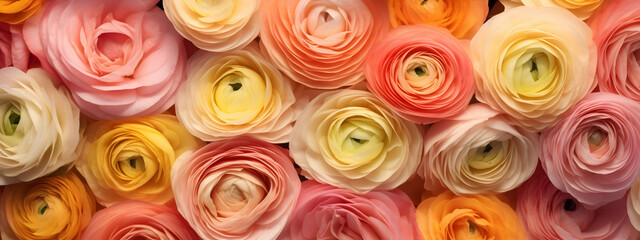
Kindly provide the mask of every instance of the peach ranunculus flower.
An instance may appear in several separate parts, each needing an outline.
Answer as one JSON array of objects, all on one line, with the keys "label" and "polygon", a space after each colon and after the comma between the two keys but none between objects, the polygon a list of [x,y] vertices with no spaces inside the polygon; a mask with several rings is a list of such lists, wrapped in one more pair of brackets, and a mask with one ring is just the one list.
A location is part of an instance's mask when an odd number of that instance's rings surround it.
[{"label": "peach ranunculus flower", "polygon": [[0,22],[4,22],[10,24],[21,24],[30,17],[37,13],[41,10],[43,4],[47,0],[4,0],[0,2]]},{"label": "peach ranunculus flower", "polygon": [[440,194],[434,197],[428,198],[418,205],[416,212],[417,222],[424,238],[430,240],[469,239],[523,240],[526,240],[526,233],[515,212],[507,203],[501,201],[498,197],[491,195],[477,195],[457,196],[451,192],[447,191]]},{"label": "peach ranunculus flower", "polygon": [[177,207],[180,212],[202,239],[258,239],[262,240],[275,239],[285,226],[293,211],[300,191],[300,180],[287,150],[266,142],[245,137],[213,142],[194,152],[182,155],[176,162],[172,170],[171,179]]},{"label": "peach ranunculus flower", "polygon": [[187,151],[195,150],[204,145],[200,140],[192,136],[178,121],[174,115],[159,114],[152,116],[115,121],[100,121],[94,122],[87,128],[86,133],[87,140],[85,144],[82,156],[75,165],[93,191],[99,203],[107,207],[116,203],[130,199],[139,200],[160,204],[164,204],[173,199],[173,193],[171,187],[171,168],[177,158]]},{"label": "peach ranunculus flower", "polygon": [[302,191],[298,199],[295,210],[287,226],[279,238],[285,240],[350,239],[393,239],[420,240],[421,236],[416,223],[414,206],[408,196],[399,190],[381,191],[372,191],[365,194],[358,194],[345,189],[339,188],[309,180],[302,183]]},{"label": "peach ranunculus flower", "polygon": [[0,230],[2,239],[36,239],[65,240],[78,239],[80,233],[89,223],[96,208],[96,202],[90,190],[74,172],[69,172],[61,176],[39,178],[33,181],[6,186],[0,200]]},{"label": "peach ranunculus flower", "polygon": [[80,240],[103,240],[144,239],[175,240],[196,240],[200,239],[176,209],[162,205],[158,205],[141,201],[131,200],[116,204],[96,212],[91,221],[85,229]]},{"label": "peach ranunculus flower", "polygon": [[59,169],[64,170],[68,169],[77,159],[79,154],[82,128],[80,124],[80,111],[71,100],[66,89],[58,84],[56,80],[40,68],[30,69],[26,73],[12,67],[0,69],[0,116],[2,117],[0,125],[0,185],[29,181],[50,174]]},{"label": "peach ranunculus flower", "polygon": [[414,122],[423,123],[431,123],[458,114],[464,110],[473,96],[475,88],[475,78],[473,66],[462,44],[442,28],[422,25],[399,26],[391,30],[387,37],[376,44],[367,57],[364,68],[368,87],[374,94],[404,118]]},{"label": "peach ranunculus flower", "polygon": [[432,125],[425,134],[424,157],[417,174],[425,180],[424,185],[427,190],[433,192],[440,192],[448,189],[457,194],[468,194],[501,193],[514,189],[528,179],[534,172],[538,163],[538,134],[529,132],[519,127],[510,125],[508,121],[508,117],[495,111],[483,104],[472,104],[462,113],[449,120],[443,120]]},{"label": "peach ranunculus flower", "polygon": [[604,2],[598,11],[589,19],[588,23],[594,33],[593,38],[598,49],[598,61],[596,73],[596,78],[598,82],[598,90],[605,92],[610,92],[622,95],[640,103],[640,30],[640,1],[634,0],[613,0]]},{"label": "peach ranunculus flower", "polygon": [[390,28],[387,6],[382,0],[334,0],[330,1],[318,0],[263,0],[260,8],[262,23],[260,38],[263,48],[283,72],[294,80],[309,87],[325,89],[333,89],[354,84],[364,80],[363,65],[366,56],[375,42],[383,37]]},{"label": "peach ranunculus flower", "polygon": [[637,235],[626,216],[625,199],[619,199],[596,209],[590,209],[579,202],[569,194],[558,190],[549,180],[542,169],[538,169],[534,175],[517,189],[517,206],[516,211],[527,231],[530,240],[566,239],[596,240],[609,239],[637,239]]},{"label": "peach ranunculus flower", "polygon": [[42,14],[37,15],[25,22],[23,32],[25,41],[29,49],[40,61],[44,69],[53,74],[57,74],[68,88],[78,106],[86,116],[96,119],[120,119],[162,113],[174,104],[174,95],[185,76],[186,51],[183,43],[183,39],[175,30],[160,8],[155,5],[158,0],[54,0],[46,3]]},{"label": "peach ranunculus flower", "polygon": [[589,18],[594,11],[604,2],[609,1],[615,2],[621,0],[499,0],[505,7],[506,12],[512,8],[520,6],[537,7],[557,7],[566,9],[582,20]]},{"label": "peach ranunculus flower", "polygon": [[390,20],[392,26],[425,24],[438,26],[448,29],[451,34],[457,38],[462,39],[471,39],[484,22],[489,11],[488,4],[488,0],[387,0],[389,8]]},{"label": "peach ranunculus flower", "polygon": [[255,45],[251,45],[242,50],[236,50],[224,53],[210,53],[202,51],[196,53],[189,59],[186,83],[181,86],[176,96],[176,113],[182,124],[194,135],[205,141],[215,141],[229,139],[242,134],[273,143],[283,143],[288,141],[295,118],[295,113],[292,106],[296,100],[293,92],[291,83],[273,66],[271,62],[261,56]]},{"label": "peach ranunculus flower", "polygon": [[624,197],[627,191],[640,176],[640,103],[619,95],[601,92],[589,94],[576,105],[557,125],[541,134],[540,141],[540,160],[542,166],[555,186],[562,191],[570,194],[580,202],[592,208],[599,207],[607,203]]},{"label": "peach ranunculus flower", "polygon": [[471,41],[471,58],[478,75],[476,97],[480,102],[486,103],[496,110],[507,113],[516,123],[525,127],[531,131],[540,131],[554,125],[565,112],[595,88],[596,83],[594,79],[597,56],[595,46],[592,40],[592,33],[586,24],[564,9],[547,7],[518,7],[495,16],[483,26]]},{"label": "peach ranunculus flower", "polygon": [[290,154],[303,171],[303,175],[321,182],[359,192],[367,192],[371,190],[387,190],[396,188],[410,178],[419,165],[422,151],[422,142],[421,129],[415,124],[401,118],[369,92],[358,90],[337,90],[323,93],[311,101],[305,108],[295,124],[290,142]]},{"label": "peach ranunculus flower", "polygon": [[258,36],[260,25],[258,12],[260,4],[260,0],[235,0],[213,1],[175,0],[164,0],[163,3],[164,10],[168,18],[180,34],[199,48],[207,51],[218,52],[222,52],[243,47],[247,45]]}]

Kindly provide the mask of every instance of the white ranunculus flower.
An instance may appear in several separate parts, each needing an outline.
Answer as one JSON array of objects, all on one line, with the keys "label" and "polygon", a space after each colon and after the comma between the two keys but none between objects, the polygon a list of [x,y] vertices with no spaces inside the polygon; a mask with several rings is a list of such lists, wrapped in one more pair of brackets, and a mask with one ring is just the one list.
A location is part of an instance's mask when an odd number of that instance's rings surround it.
[{"label": "white ranunculus flower", "polygon": [[57,170],[71,165],[77,159],[81,137],[80,112],[76,105],[70,100],[67,90],[62,86],[53,85],[55,80],[42,69],[31,69],[25,73],[13,67],[0,69],[0,116],[2,120],[0,127],[0,185],[6,185],[14,183],[30,181],[52,173]]},{"label": "white ranunculus flower", "polygon": [[254,39],[258,36],[260,27],[258,13],[260,2],[259,0],[231,0],[211,1],[189,0],[164,0],[163,5],[166,15],[180,34],[201,49],[214,52],[222,52],[240,48],[246,46]]},{"label": "white ranunculus flower", "polygon": [[309,103],[302,112],[294,127],[290,142],[290,153],[296,162],[303,170],[303,175],[325,183],[359,192],[367,192],[371,190],[386,190],[395,188],[406,181],[416,170],[420,161],[422,150],[422,140],[421,129],[415,124],[400,117],[369,92],[357,90],[338,90],[321,94]]},{"label": "white ranunculus flower", "polygon": [[438,122],[431,126],[425,136],[425,144],[423,161],[418,170],[418,175],[425,179],[425,189],[434,192],[440,192],[447,188],[457,194],[473,194],[500,193],[512,190],[519,186],[533,174],[537,166],[538,160],[538,134],[525,131],[524,129],[508,124],[506,116],[495,111],[483,104],[472,104],[461,114],[451,119]]}]

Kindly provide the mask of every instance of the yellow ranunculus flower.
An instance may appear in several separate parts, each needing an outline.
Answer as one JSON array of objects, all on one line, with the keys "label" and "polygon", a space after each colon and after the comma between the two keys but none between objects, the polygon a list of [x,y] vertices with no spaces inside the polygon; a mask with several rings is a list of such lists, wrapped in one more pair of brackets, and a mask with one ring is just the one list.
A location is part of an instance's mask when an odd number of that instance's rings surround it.
[{"label": "yellow ranunculus flower", "polygon": [[39,11],[46,0],[0,0],[0,22],[5,22],[11,24],[19,24],[25,21],[26,19],[35,14]]},{"label": "yellow ranunculus flower", "polygon": [[80,233],[89,223],[93,214],[96,210],[96,202],[90,190],[73,171],[61,176],[41,178],[30,182],[20,183],[7,186],[0,198],[0,232],[2,232],[2,239],[37,239],[41,240],[50,239],[62,240],[77,239]]},{"label": "yellow ranunculus flower", "polygon": [[146,201],[158,204],[163,204],[173,199],[173,193],[171,188],[170,177],[171,168],[177,157],[185,152],[196,149],[203,145],[201,141],[194,137],[180,124],[175,116],[161,114],[152,116],[116,121],[100,121],[92,123],[87,130],[87,142],[81,158],[76,165],[88,184],[94,192],[99,203],[106,206],[129,199]]},{"label": "yellow ranunculus flower", "polygon": [[[566,9],[570,11],[579,18],[583,20],[589,18],[594,11],[605,1],[603,0],[499,0],[505,6],[505,10],[524,5],[524,6],[535,7],[557,7]],[[619,0],[612,0],[617,1]]]},{"label": "yellow ranunculus flower", "polygon": [[241,135],[246,135],[272,143],[283,143],[288,141],[295,115],[292,106],[295,100],[291,84],[280,73],[271,63],[261,56],[256,48],[252,45],[242,50],[237,50],[221,54],[209,53],[202,51],[195,54],[189,59],[187,80],[181,87],[176,96],[176,113],[182,124],[194,135],[205,141],[215,141],[228,139]]}]

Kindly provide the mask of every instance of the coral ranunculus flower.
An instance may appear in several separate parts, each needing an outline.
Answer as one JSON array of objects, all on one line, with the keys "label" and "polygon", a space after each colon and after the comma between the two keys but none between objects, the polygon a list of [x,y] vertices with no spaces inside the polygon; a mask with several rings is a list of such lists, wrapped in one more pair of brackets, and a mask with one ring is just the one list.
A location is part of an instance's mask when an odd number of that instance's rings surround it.
[{"label": "coral ranunculus flower", "polygon": [[462,39],[471,39],[484,22],[489,11],[488,4],[488,0],[388,0],[391,26],[426,24],[433,25],[445,28],[449,30],[454,37]]},{"label": "coral ranunculus flower", "polygon": [[26,20],[33,15],[37,13],[41,10],[42,6],[46,0],[4,0],[0,2],[0,22],[3,22],[11,24],[18,24],[22,23]]},{"label": "coral ranunculus flower", "polygon": [[294,80],[309,87],[325,89],[333,89],[354,84],[364,79],[363,64],[365,57],[375,42],[385,35],[390,27],[387,7],[382,0],[334,0],[330,1],[306,0],[263,0],[261,7],[262,26],[260,38],[263,48],[283,72]]},{"label": "coral ranunculus flower", "polygon": [[475,77],[472,64],[467,53],[461,43],[442,28],[422,25],[400,26],[392,30],[385,39],[378,42],[368,55],[364,66],[368,87],[372,92],[400,115],[411,121],[421,123],[431,123],[457,114],[465,109],[472,97],[475,89]]},{"label": "coral ranunculus flower", "polygon": [[597,61],[596,48],[592,38],[592,33],[586,24],[565,9],[549,7],[518,7],[497,15],[485,24],[481,28],[471,41],[471,58],[478,76],[476,84],[476,97],[481,102],[486,103],[495,109],[511,116],[515,122],[531,131],[540,131],[554,125],[564,113],[595,88],[596,83],[594,79]]},{"label": "coral ranunculus flower", "polygon": [[96,208],[96,202],[90,190],[74,172],[69,172],[61,176],[41,178],[33,181],[6,186],[0,200],[0,231],[3,239],[27,239],[68,240],[77,239],[80,233],[89,223]]},{"label": "coral ranunculus flower", "polygon": [[424,238],[430,240],[471,239],[526,240],[526,233],[515,212],[510,206],[495,196],[491,195],[479,195],[457,196],[451,192],[446,191],[437,196],[426,199],[417,207],[416,214],[417,222]]}]

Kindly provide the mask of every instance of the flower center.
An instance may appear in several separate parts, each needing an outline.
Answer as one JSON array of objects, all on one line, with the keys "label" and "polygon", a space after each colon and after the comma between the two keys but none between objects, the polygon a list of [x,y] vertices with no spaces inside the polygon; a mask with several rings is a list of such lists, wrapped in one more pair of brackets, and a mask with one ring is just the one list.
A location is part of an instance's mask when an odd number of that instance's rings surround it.
[{"label": "flower center", "polygon": [[123,173],[127,176],[132,177],[136,177],[142,175],[145,170],[145,166],[144,159],[143,157],[139,155],[135,155],[125,159],[125,160],[119,162],[120,168]]},{"label": "flower center", "polygon": [[21,119],[20,110],[18,109],[14,106],[12,106],[5,114],[3,124],[3,133],[6,135],[13,135],[15,132],[19,124]]},{"label": "flower center", "polygon": [[603,143],[604,137],[605,137],[603,132],[601,131],[603,130],[598,129],[590,134],[588,140],[589,144],[593,146],[599,146]]},{"label": "flower center", "polygon": [[565,211],[575,211],[577,209],[577,205],[575,201],[572,199],[567,199],[566,201],[565,199],[564,205],[563,207]]},{"label": "flower center", "polygon": [[479,170],[489,169],[501,163],[503,159],[502,143],[498,141],[490,141],[487,145],[478,148],[473,152],[468,160],[468,164],[471,168]]},{"label": "flower center", "polygon": [[37,210],[40,215],[44,215],[44,214],[48,208],[48,206],[47,202],[43,199],[39,205],[37,209],[39,210]]}]

